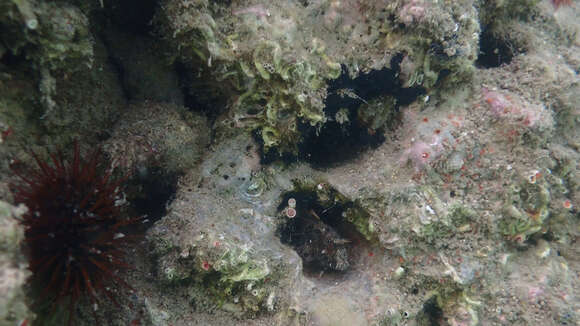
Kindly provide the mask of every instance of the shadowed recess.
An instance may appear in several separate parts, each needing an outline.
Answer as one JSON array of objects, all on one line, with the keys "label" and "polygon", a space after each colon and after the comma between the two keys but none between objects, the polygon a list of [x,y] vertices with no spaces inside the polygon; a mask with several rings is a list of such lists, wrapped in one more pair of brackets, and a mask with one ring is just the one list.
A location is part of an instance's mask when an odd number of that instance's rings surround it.
[{"label": "shadowed recess", "polygon": [[[476,62],[476,66],[484,69],[491,68],[495,68],[505,64],[509,64],[512,60],[514,56],[520,53],[514,44],[510,44],[508,40],[503,39],[494,34],[493,30],[485,28],[480,36],[480,52]],[[526,51],[520,50],[522,54]]]},{"label": "shadowed recess", "polygon": [[134,175],[129,182],[130,192],[130,196],[129,200],[137,215],[143,216],[147,221],[147,227],[167,214],[166,205],[174,196],[176,192],[178,175],[173,174],[169,174],[165,172],[160,168],[153,167],[146,169]]},{"label": "shadowed recess", "polygon": [[422,310],[418,313],[416,321],[417,321],[417,325],[428,326],[437,326],[442,325],[443,311],[439,305],[436,295],[432,296],[424,302]]},{"label": "shadowed recess", "polygon": [[[325,101],[325,116],[327,120],[321,128],[314,127],[301,123],[298,127],[304,138],[300,144],[298,157],[287,155],[280,156],[275,149],[263,154],[264,163],[282,159],[288,161],[293,161],[298,159],[307,161],[317,168],[324,168],[339,164],[354,158],[368,148],[375,148],[385,141],[384,132],[394,125],[399,107],[412,103],[419,96],[425,93],[424,87],[403,88],[398,75],[403,55],[397,55],[391,61],[391,68],[386,68],[359,75],[357,78],[351,79],[345,67],[340,77],[328,83],[328,95]],[[369,126],[375,119],[383,119],[382,115],[365,120],[360,118],[366,109],[383,97],[389,100],[384,101],[395,104],[382,114],[388,116],[384,125],[374,128]]]},{"label": "shadowed recess", "polygon": [[[310,184],[301,184],[297,182],[294,190],[283,194],[278,210],[285,221],[279,228],[277,232],[281,242],[292,247],[302,259],[305,273],[313,275],[321,275],[321,273],[342,273],[351,269],[355,258],[358,253],[357,248],[368,242],[370,233],[364,225],[368,225],[368,214],[354,202],[349,200],[332,187],[326,183]],[[359,231],[365,230],[367,238]]]},{"label": "shadowed recess", "polygon": [[157,0],[104,0],[103,3],[107,14],[111,19],[113,23],[123,30],[138,34],[147,34],[151,32],[152,26],[150,23],[159,5]]}]

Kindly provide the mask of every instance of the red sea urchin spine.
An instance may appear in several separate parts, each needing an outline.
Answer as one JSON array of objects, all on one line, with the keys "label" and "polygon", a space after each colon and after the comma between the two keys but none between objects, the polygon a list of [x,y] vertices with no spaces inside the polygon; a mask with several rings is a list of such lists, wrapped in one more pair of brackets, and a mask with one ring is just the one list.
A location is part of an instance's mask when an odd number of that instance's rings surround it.
[{"label": "red sea urchin spine", "polygon": [[29,267],[32,272],[32,283],[35,288],[41,289],[40,301],[53,301],[60,304],[68,298],[69,321],[70,325],[76,303],[83,297],[87,297],[94,305],[99,300],[98,295],[103,294],[112,301],[118,304],[113,291],[106,286],[109,282],[131,288],[126,282],[115,274],[117,270],[128,267],[123,260],[125,250],[133,237],[125,234],[128,225],[137,223],[141,218],[126,219],[121,212],[120,207],[122,200],[120,185],[125,179],[112,180],[112,169],[103,170],[103,160],[101,151],[97,149],[85,159],[81,155],[79,145],[75,144],[72,159],[67,161],[61,153],[50,155],[50,160],[44,161],[36,153],[32,154],[37,166],[36,169],[25,171],[14,171],[23,181],[13,186],[15,203],[25,203],[29,210],[23,217],[21,222],[25,228],[25,243],[29,260]]}]

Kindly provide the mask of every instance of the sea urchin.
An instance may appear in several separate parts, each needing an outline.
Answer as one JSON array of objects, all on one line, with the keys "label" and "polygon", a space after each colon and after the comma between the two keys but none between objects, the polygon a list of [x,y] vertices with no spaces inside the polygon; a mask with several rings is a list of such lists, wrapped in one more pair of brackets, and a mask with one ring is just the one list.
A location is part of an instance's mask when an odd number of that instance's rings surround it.
[{"label": "sea urchin", "polygon": [[81,156],[79,146],[75,143],[72,159],[64,159],[62,153],[52,153],[47,161],[42,160],[39,155],[31,153],[37,165],[35,169],[21,170],[13,169],[20,181],[12,186],[15,203],[25,203],[29,210],[22,218],[21,222],[25,228],[25,244],[29,260],[29,267],[32,272],[32,288],[40,290],[39,296],[43,303],[68,304],[69,324],[73,318],[73,309],[82,298],[88,298],[92,304],[96,304],[101,293],[116,303],[114,285],[120,285],[130,288],[126,282],[116,274],[118,269],[128,267],[123,258],[128,244],[134,237],[127,234],[127,227],[138,222],[139,218],[125,219],[119,206],[123,203],[120,185],[125,178],[114,180],[111,169],[106,169],[102,153],[98,148],[86,157]]}]

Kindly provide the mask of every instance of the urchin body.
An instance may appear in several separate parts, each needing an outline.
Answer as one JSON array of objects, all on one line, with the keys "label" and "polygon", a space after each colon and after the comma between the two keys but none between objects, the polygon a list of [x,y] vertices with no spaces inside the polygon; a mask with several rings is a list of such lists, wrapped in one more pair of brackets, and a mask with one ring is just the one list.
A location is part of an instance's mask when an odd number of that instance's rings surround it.
[{"label": "urchin body", "polygon": [[70,314],[77,301],[86,296],[91,302],[96,303],[101,293],[116,303],[114,291],[108,286],[111,282],[129,287],[117,274],[117,270],[126,266],[123,259],[125,250],[132,237],[126,235],[125,228],[139,219],[126,219],[120,210],[121,196],[120,185],[123,179],[113,181],[111,169],[106,169],[100,150],[96,150],[85,158],[81,155],[79,146],[75,145],[72,159],[65,160],[61,153],[50,155],[50,161],[43,161],[38,155],[33,154],[37,167],[34,169],[16,172],[22,181],[13,186],[15,203],[24,203],[29,209],[21,221],[25,228],[25,242],[32,278],[33,287],[40,290],[40,300],[58,303],[67,302]]}]

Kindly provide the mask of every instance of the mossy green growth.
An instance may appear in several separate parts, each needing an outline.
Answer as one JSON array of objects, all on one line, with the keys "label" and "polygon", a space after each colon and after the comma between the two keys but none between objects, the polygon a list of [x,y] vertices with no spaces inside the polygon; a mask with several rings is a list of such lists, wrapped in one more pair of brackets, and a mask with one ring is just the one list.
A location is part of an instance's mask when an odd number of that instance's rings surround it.
[{"label": "mossy green growth", "polygon": [[406,324],[407,322],[408,316],[403,311],[395,311],[395,312],[388,316],[381,319],[378,324],[380,326],[401,326]]},{"label": "mossy green growth", "polygon": [[266,300],[272,292],[271,287],[276,279],[274,268],[269,264],[266,258],[261,256],[249,247],[224,241],[209,251],[207,257],[197,259],[194,278],[198,287],[210,293],[212,301],[226,311],[242,314],[259,312],[267,307]]},{"label": "mossy green growth", "polygon": [[535,12],[538,10],[536,8],[540,0],[517,0],[505,1],[501,1],[494,1],[484,2],[480,12],[482,24],[496,27],[500,25],[508,23],[511,19],[520,19],[524,20],[531,16]]},{"label": "mossy green growth", "polygon": [[24,46],[25,46],[33,40],[35,33],[34,31],[38,28],[39,21],[34,9],[35,4],[27,0],[10,0],[0,2],[0,24],[2,24],[3,32],[0,38],[5,49],[16,54],[20,52]]},{"label": "mossy green growth", "polygon": [[473,210],[465,206],[459,204],[455,204],[449,209],[449,213],[442,218],[425,225],[421,229],[420,238],[428,243],[434,243],[443,238],[451,237],[462,230],[471,228],[470,224],[476,219],[476,214]]},{"label": "mossy green growth", "polygon": [[[297,13],[284,7],[273,6],[282,11],[268,11],[267,20],[261,13],[267,8],[259,5],[247,9],[234,10],[232,15],[215,14],[223,9],[220,4],[201,1],[183,8],[178,2],[170,2],[157,18],[162,20],[159,25],[169,27],[165,34],[173,36],[168,41],[176,44],[182,59],[198,69],[205,77],[204,86],[214,87],[221,97],[233,99],[228,106],[232,110],[226,120],[232,119],[233,125],[257,132],[266,151],[274,150],[279,153],[297,153],[301,135],[297,127],[298,123],[319,127],[326,121],[324,113],[324,99],[326,95],[326,80],[340,77],[342,65],[333,59],[322,40],[311,37],[295,41],[297,31],[280,30],[281,26],[276,22],[288,20],[288,15],[293,16]],[[183,10],[187,11],[187,21],[183,21]],[[263,30],[268,30],[268,36],[262,35]],[[236,26],[235,31],[224,26]]]},{"label": "mossy green growth", "polygon": [[[474,65],[478,51],[478,38],[473,36],[480,34],[480,24],[473,16],[469,18],[469,14],[465,13],[465,17],[461,22],[447,20],[442,17],[442,25],[432,29],[425,30],[420,34],[401,35],[394,33],[392,37],[407,52],[406,56],[413,64],[407,67],[402,73],[406,75],[404,87],[422,87],[430,91],[441,92],[442,90],[462,86],[465,82],[469,82],[476,70]],[[437,33],[457,33],[458,37],[453,40],[442,40]],[[470,13],[475,16],[475,12]]]},{"label": "mossy green growth", "polygon": [[266,261],[267,260],[257,260],[253,258],[250,258],[249,249],[236,247],[232,246],[225,251],[212,267],[221,274],[220,281],[223,282],[258,281],[264,279],[271,271]]},{"label": "mossy green growth", "polygon": [[474,210],[466,206],[459,204],[453,204],[449,210],[448,219],[453,227],[460,228],[465,225],[474,221],[477,215]]},{"label": "mossy green growth", "polygon": [[367,240],[376,240],[376,235],[374,225],[370,221],[370,214],[361,207],[355,203],[353,206],[346,209],[343,214],[344,218],[355,227],[358,232]]},{"label": "mossy green growth", "polygon": [[325,78],[314,65],[307,61],[297,62],[287,62],[288,54],[282,55],[280,46],[272,42],[265,42],[254,51],[251,64],[239,61],[237,75],[250,81],[244,83],[249,86],[234,104],[237,122],[249,129],[257,129],[262,139],[266,151],[275,148],[281,153],[297,153],[297,145],[302,139],[297,127],[299,120],[312,126],[319,126],[326,121],[323,110],[323,102]]},{"label": "mossy green growth", "polygon": [[26,0],[17,1],[13,0],[0,4],[0,23],[11,33],[4,33],[0,39],[13,54],[22,54],[38,68],[43,68],[51,70],[63,70],[69,72],[77,71],[79,65],[91,65],[93,58],[93,40],[89,30],[89,20],[77,7],[61,3],[45,2],[38,3]]},{"label": "mossy green growth", "polygon": [[203,287],[205,293],[210,295],[210,299],[221,308],[226,311],[239,315],[255,314],[263,310],[265,302],[271,292],[266,286],[264,282],[254,282],[250,281],[242,282],[238,282],[224,281],[221,273],[213,271],[202,277],[199,281],[199,286]]},{"label": "mossy green growth", "polygon": [[532,183],[524,181],[510,188],[509,196],[504,206],[502,213],[502,218],[499,225],[500,232],[510,240],[514,241],[521,244],[531,236],[545,229],[545,223],[549,215],[549,211],[550,193],[548,189],[537,183]]},{"label": "mossy green growth", "polygon": [[364,216],[359,215],[353,220],[353,224],[356,228],[359,233],[362,234],[365,239],[371,241],[378,241],[374,226],[370,221],[369,219],[369,215]]},{"label": "mossy green growth", "polygon": [[91,66],[93,61],[93,40],[89,30],[89,24],[88,19],[78,8],[71,6],[58,6],[52,3],[42,4],[41,12],[46,23],[40,26],[45,36],[38,39],[38,43],[40,51],[37,59],[43,66],[47,66],[51,69],[60,69],[64,68],[68,71],[73,71],[77,70],[76,66],[80,64]]},{"label": "mossy green growth", "polygon": [[[422,86],[430,90],[435,84],[437,80],[438,74],[437,70],[433,67],[432,58],[428,54],[426,49],[424,52],[416,51],[419,64],[421,63],[418,69],[411,76],[407,84],[410,87],[416,86],[414,87]],[[424,43],[424,40],[419,41]]]},{"label": "mossy green growth", "polygon": [[441,73],[445,71],[453,72],[445,77],[445,88],[455,87],[460,85],[465,82],[470,80],[476,70],[474,69],[473,61],[466,58],[451,60],[444,60],[430,55],[428,51],[426,51],[423,57],[423,64],[416,72],[409,82],[410,85],[421,86],[425,87],[427,89],[432,89],[442,81],[443,81]]}]

